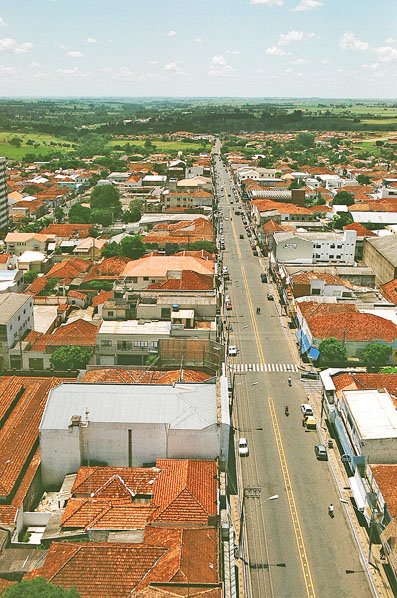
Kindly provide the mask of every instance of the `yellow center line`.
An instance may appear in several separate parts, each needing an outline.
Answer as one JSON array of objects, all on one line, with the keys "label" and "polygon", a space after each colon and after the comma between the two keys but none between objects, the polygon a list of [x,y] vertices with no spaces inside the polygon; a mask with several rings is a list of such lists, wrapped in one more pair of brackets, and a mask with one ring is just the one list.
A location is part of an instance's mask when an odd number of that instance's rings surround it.
[{"label": "yellow center line", "polygon": [[296,539],[306,587],[308,597],[315,598],[315,592],[302,533],[291,482],[285,454],[281,438],[281,435],[278,423],[273,400],[269,396],[268,400],[279,456],[289,505]]},{"label": "yellow center line", "polygon": [[[278,451],[291,514],[292,522],[295,535],[308,598],[315,598],[315,592],[307,555],[295,500],[284,450],[276,414],[273,400],[270,397],[268,400],[276,441]],[[247,278],[245,271],[242,265],[242,255],[237,238],[237,234],[234,221],[232,221],[233,237],[234,235],[237,251],[237,255],[240,261],[240,267],[241,271],[254,332],[255,339],[260,360],[263,364],[265,361],[264,354],[256,320]]]}]

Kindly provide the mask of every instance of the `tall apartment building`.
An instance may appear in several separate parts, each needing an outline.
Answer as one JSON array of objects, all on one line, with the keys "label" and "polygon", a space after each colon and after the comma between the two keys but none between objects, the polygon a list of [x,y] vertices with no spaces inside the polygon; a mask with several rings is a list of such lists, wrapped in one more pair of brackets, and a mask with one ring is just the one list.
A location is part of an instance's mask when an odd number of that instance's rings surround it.
[{"label": "tall apartment building", "polygon": [[6,168],[6,157],[0,157],[0,229],[5,228],[8,224],[8,196],[7,191]]}]

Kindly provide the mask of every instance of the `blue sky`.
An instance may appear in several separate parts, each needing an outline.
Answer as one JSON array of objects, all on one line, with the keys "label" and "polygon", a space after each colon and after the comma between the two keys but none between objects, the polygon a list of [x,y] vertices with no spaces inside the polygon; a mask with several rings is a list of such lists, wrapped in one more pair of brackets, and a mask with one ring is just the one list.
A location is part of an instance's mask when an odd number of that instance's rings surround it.
[{"label": "blue sky", "polygon": [[0,96],[165,96],[352,97],[397,98],[397,0],[14,0],[0,3]]}]

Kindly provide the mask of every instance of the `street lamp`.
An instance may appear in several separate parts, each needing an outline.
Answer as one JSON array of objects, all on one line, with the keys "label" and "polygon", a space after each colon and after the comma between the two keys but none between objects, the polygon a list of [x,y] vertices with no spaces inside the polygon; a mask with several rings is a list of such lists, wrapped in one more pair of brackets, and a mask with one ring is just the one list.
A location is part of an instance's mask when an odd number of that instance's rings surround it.
[{"label": "street lamp", "polygon": [[[370,521],[368,525],[369,531],[369,544],[367,562],[369,564],[376,567],[371,561],[372,538],[373,526],[376,517],[379,513],[378,509],[374,508],[371,512],[371,516]],[[350,503],[354,510],[357,511],[360,515],[365,517],[364,513],[361,511],[351,503]],[[345,499],[341,498],[340,502],[344,504],[350,504],[348,503],[350,502]]]}]

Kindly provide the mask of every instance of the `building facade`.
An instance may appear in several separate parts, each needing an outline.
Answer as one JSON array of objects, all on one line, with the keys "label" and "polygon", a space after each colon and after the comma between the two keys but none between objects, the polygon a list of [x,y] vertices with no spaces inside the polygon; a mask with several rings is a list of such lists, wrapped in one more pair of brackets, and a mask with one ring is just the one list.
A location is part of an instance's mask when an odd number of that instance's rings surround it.
[{"label": "building facade", "polygon": [[6,165],[6,157],[0,157],[0,229],[6,228],[8,224],[8,201],[7,188]]}]

